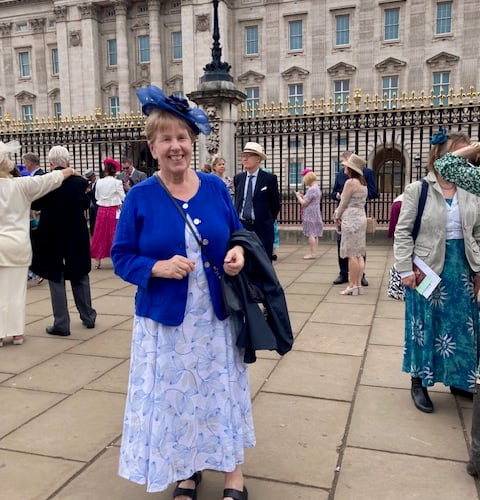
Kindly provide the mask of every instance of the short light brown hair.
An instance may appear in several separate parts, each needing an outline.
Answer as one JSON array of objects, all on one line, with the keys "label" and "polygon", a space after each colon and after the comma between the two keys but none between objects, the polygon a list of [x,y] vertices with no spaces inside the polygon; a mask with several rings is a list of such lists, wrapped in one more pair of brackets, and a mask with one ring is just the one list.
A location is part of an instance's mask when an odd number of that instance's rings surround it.
[{"label": "short light brown hair", "polygon": [[188,124],[187,122],[176,116],[165,111],[156,109],[152,111],[146,120],[145,133],[147,140],[150,143],[154,142],[158,132],[164,130],[173,123],[175,123],[187,130],[193,143],[198,136]]},{"label": "short light brown hair", "polygon": [[15,162],[11,160],[8,154],[3,154],[5,155],[0,155],[0,177],[3,178],[9,177],[12,175],[11,173],[15,166]]}]

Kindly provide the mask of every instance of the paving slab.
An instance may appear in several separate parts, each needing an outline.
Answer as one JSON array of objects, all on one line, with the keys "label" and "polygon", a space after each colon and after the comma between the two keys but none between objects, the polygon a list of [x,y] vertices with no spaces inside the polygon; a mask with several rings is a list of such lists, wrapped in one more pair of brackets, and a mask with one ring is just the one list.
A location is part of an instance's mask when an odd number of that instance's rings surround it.
[{"label": "paving slab", "polygon": [[465,464],[459,462],[406,455],[351,448],[347,448],[342,463],[337,487],[335,493],[335,500],[406,500],[477,500],[478,496],[474,481],[465,472]]},{"label": "paving slab", "polygon": [[377,344],[397,346],[403,346],[404,338],[404,319],[388,318],[381,318],[375,317],[373,321],[370,338],[369,340],[370,344]]},{"label": "paving slab", "polygon": [[253,408],[257,440],[256,448],[246,450],[246,458],[244,472],[249,476],[291,483],[298,483],[304,486],[330,488],[338,458],[338,448],[342,441],[350,407],[349,403],[296,396],[260,393],[255,400]]},{"label": "paving slab", "polygon": [[[361,363],[361,357],[335,355],[329,354],[293,351],[283,358],[269,378],[264,387],[265,391],[314,397],[347,401],[352,401],[355,386]],[[294,372],[296,377],[291,377]]]},{"label": "paving slab", "polygon": [[86,462],[91,460],[121,434],[121,428],[125,399],[124,395],[94,391],[82,390],[52,408],[0,440],[0,448],[34,454]]},{"label": "paving slab", "polygon": [[[31,454],[19,453],[0,449],[0,500],[45,500],[80,470],[83,464],[78,462]],[[100,497],[91,497],[92,500]]]}]

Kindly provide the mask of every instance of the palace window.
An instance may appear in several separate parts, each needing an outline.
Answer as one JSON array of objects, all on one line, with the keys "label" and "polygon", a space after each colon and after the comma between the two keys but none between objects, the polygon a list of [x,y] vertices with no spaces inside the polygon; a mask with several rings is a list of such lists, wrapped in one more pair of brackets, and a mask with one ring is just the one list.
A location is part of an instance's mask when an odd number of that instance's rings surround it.
[{"label": "palace window", "polygon": [[[433,90],[435,98],[433,102],[434,106],[438,106],[441,104],[445,106],[448,105],[448,100],[447,96],[449,91],[450,83],[450,72],[446,71],[441,72],[433,72]],[[442,95],[446,96],[441,99],[438,97]]]},{"label": "palace window", "polygon": [[452,31],[452,1],[446,1],[442,2],[438,2],[436,8],[436,28],[435,32],[437,35],[444,34],[450,34]]},{"label": "palace window", "polygon": [[303,169],[303,162],[301,161],[291,161],[289,164],[289,184],[297,186],[297,185],[301,184],[301,173]]},{"label": "palace window", "polygon": [[395,108],[396,100],[398,97],[398,76],[387,76],[382,78],[382,98],[385,99],[385,104],[388,109]]},{"label": "palace window", "polygon": [[33,122],[33,105],[29,104],[30,105],[22,105],[22,118],[24,122],[29,123]]},{"label": "palace window", "polygon": [[107,66],[110,67],[116,67],[117,65],[117,40],[115,39],[111,39],[107,40]]},{"label": "palace window", "polygon": [[59,102],[54,102],[53,105],[54,118],[57,120],[60,120],[61,118],[61,103]]},{"label": "palace window", "polygon": [[21,78],[29,78],[31,75],[30,57],[30,53],[27,51],[22,51],[18,53],[19,61],[19,73]]},{"label": "palace window", "polygon": [[259,51],[259,43],[258,30],[258,26],[249,26],[245,27],[245,53],[248,57],[248,55],[258,55]]},{"label": "palace window", "polygon": [[334,108],[335,112],[339,111],[344,112],[346,111],[346,105],[347,99],[349,95],[349,79],[345,80],[338,80],[334,81],[334,103],[335,107]]},{"label": "palace window", "polygon": [[179,31],[177,32],[173,32],[171,37],[172,43],[172,59],[178,61],[178,60],[182,60],[183,56],[182,39],[182,33],[183,32]]},{"label": "palace window", "polygon": [[116,118],[119,114],[120,109],[119,102],[119,97],[115,96],[108,98],[109,107],[109,111],[110,115]]},{"label": "palace window", "polygon": [[290,21],[288,24],[289,32],[289,51],[299,51],[303,49],[303,24],[302,20],[298,20],[294,21]]},{"label": "palace window", "polygon": [[59,63],[58,48],[52,48],[51,51],[52,72],[53,75],[58,75],[59,73]]},{"label": "palace window", "polygon": [[303,91],[303,84],[299,83],[300,84],[288,84],[288,98],[290,113],[292,115],[303,115],[304,94]]},{"label": "palace window", "polygon": [[350,14],[344,14],[335,16],[335,27],[336,25],[335,31],[336,35],[335,40],[335,46],[345,46],[350,44]]},{"label": "palace window", "polygon": [[257,109],[259,105],[259,94],[260,90],[259,87],[248,87],[244,89],[247,96],[246,103],[246,107],[248,111],[248,117],[257,117]]},{"label": "palace window", "polygon": [[398,40],[399,36],[400,8],[392,8],[390,9],[385,9],[384,14],[384,40],[387,41]]},{"label": "palace window", "polygon": [[138,59],[139,63],[149,63],[150,61],[150,43],[149,36],[147,35],[140,35],[138,38]]}]

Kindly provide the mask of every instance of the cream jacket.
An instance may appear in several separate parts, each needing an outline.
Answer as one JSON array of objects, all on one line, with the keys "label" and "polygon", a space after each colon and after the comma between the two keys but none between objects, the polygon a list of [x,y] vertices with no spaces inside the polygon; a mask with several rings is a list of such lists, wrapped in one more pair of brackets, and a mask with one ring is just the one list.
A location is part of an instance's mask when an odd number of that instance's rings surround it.
[{"label": "cream jacket", "polygon": [[[429,172],[426,178],[429,185],[425,207],[418,236],[414,243],[411,234],[416,217],[422,182],[418,181],[408,185],[405,189],[401,210],[394,237],[394,245],[395,267],[400,273],[412,270],[412,261],[415,256],[421,257],[438,275],[442,272],[444,264],[446,243],[445,232],[447,209],[446,203],[434,172]],[[457,187],[457,192],[466,256],[472,271],[476,273],[480,272],[480,198]]]}]

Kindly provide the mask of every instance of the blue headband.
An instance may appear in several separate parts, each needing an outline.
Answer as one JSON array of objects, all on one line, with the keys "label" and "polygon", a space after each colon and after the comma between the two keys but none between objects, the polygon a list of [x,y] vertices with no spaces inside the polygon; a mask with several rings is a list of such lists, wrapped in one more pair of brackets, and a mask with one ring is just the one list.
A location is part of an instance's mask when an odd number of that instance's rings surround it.
[{"label": "blue headband", "polygon": [[196,134],[202,133],[206,135],[210,134],[211,128],[206,113],[199,108],[190,108],[187,101],[184,97],[180,97],[173,95],[167,97],[161,89],[155,86],[151,85],[137,90],[136,93],[142,105],[142,112],[147,116],[155,109],[162,110],[172,114],[185,121]]},{"label": "blue headband", "polygon": [[433,135],[430,139],[430,143],[432,146],[435,145],[440,145],[445,143],[448,141],[448,137],[446,132],[445,129],[441,128],[437,134]]}]

